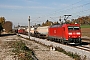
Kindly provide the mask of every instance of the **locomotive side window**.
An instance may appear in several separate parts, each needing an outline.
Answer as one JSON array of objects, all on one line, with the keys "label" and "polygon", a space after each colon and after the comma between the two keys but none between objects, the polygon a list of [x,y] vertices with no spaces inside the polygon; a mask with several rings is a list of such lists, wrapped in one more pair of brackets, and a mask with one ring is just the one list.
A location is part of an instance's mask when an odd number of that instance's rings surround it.
[{"label": "locomotive side window", "polygon": [[73,27],[68,27],[68,30],[73,30]]},{"label": "locomotive side window", "polygon": [[68,30],[79,30],[79,27],[77,26],[70,26],[69,25]]},{"label": "locomotive side window", "polygon": [[79,30],[79,27],[74,27],[74,30]]}]

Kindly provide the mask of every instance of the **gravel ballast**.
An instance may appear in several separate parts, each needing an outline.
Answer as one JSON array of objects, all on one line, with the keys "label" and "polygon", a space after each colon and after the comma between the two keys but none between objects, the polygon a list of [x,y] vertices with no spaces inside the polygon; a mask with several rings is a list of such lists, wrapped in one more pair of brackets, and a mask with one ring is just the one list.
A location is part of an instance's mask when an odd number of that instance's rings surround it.
[{"label": "gravel ballast", "polygon": [[[38,42],[48,46],[59,47],[63,49],[68,52],[72,52],[72,53],[80,55],[82,59],[86,56],[86,60],[90,60],[90,52],[88,51],[83,50],[72,47],[61,44],[49,41],[48,41],[45,39],[41,39],[33,37],[30,37],[31,40],[34,40]],[[28,38],[28,36],[22,35],[20,36],[27,38]]]}]

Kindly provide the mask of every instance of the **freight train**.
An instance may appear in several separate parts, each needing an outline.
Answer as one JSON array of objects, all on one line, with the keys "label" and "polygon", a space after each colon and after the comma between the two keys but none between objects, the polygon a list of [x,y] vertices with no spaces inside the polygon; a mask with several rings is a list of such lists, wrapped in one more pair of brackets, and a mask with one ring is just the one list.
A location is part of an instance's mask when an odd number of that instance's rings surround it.
[{"label": "freight train", "polygon": [[[64,43],[73,44],[71,43],[76,44],[81,44],[81,33],[80,24],[63,24],[61,25],[56,25],[48,26],[38,27],[36,28],[32,27],[30,31],[30,35],[33,36],[40,38],[45,38],[49,40],[56,41],[62,43]],[[28,30],[27,31],[28,33]]]}]

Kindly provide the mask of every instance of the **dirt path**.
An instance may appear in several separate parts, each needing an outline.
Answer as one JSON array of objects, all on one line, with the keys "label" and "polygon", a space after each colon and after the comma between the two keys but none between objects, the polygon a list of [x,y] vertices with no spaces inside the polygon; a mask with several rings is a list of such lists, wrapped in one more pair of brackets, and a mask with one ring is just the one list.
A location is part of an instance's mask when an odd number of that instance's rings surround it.
[{"label": "dirt path", "polygon": [[75,60],[70,57],[60,52],[56,51],[50,51],[49,47],[44,46],[37,43],[36,42],[27,40],[16,36],[17,35],[13,35],[11,36],[0,37],[0,60],[18,60],[15,56],[13,52],[12,53],[12,48],[9,47],[6,42],[9,41],[16,41],[23,40],[23,43],[24,41],[29,48],[34,50],[35,52],[35,54],[38,59],[39,60]]},{"label": "dirt path", "polygon": [[[7,36],[3,37],[5,36],[1,37],[0,38],[0,60],[15,60],[16,59],[14,53],[12,52],[12,48],[9,48],[11,47],[7,45],[7,41],[15,41],[18,40],[14,38],[16,38],[15,34],[14,36]],[[15,39],[16,40],[14,40],[14,39]]]}]

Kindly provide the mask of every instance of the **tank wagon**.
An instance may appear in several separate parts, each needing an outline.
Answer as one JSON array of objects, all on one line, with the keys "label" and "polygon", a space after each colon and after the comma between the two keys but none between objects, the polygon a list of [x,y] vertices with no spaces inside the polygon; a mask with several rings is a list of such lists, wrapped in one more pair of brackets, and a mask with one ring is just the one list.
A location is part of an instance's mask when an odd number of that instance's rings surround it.
[{"label": "tank wagon", "polygon": [[[30,34],[31,36],[35,36],[35,32],[34,34],[36,28],[35,27],[31,27],[30,30]],[[26,32],[29,32],[29,28],[27,28]]]},{"label": "tank wagon", "polygon": [[45,38],[49,37],[48,36],[48,30],[49,26],[45,26],[41,27],[38,27],[35,31],[34,33],[36,37]]},{"label": "tank wagon", "polygon": [[77,44],[79,43],[80,45],[81,41],[81,32],[80,25],[78,24],[65,24],[61,25],[54,25],[49,27],[48,34],[48,38],[54,40],[58,41],[62,43],[76,43],[74,44],[78,43]]}]

